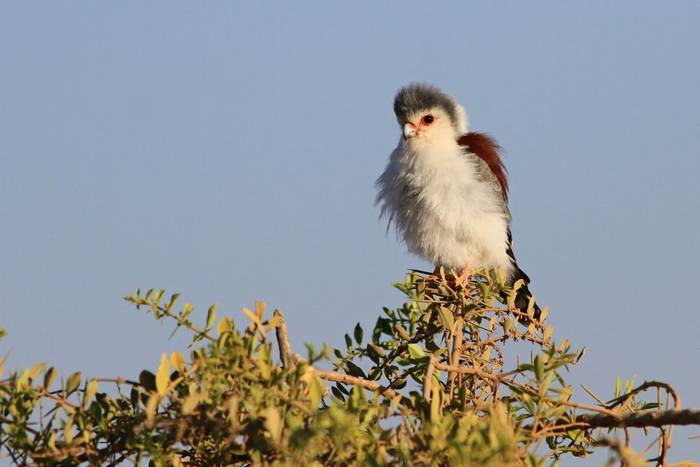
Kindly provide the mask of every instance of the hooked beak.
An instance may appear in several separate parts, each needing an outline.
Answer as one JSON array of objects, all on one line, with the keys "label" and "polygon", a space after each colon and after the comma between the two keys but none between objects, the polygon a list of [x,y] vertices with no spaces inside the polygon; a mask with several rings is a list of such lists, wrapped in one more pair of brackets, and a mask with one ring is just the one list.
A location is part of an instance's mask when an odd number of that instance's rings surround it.
[{"label": "hooked beak", "polygon": [[408,139],[411,138],[417,134],[417,130],[413,123],[408,122],[404,124],[403,129],[403,133],[404,139]]}]

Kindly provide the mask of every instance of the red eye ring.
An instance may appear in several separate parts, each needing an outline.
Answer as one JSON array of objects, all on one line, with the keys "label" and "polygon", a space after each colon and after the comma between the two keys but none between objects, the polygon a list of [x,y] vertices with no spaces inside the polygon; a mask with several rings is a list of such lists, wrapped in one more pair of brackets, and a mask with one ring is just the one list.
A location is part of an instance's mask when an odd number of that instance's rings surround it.
[{"label": "red eye ring", "polygon": [[427,125],[429,125],[433,123],[435,119],[432,115],[429,114],[424,116],[421,119],[421,123]]}]

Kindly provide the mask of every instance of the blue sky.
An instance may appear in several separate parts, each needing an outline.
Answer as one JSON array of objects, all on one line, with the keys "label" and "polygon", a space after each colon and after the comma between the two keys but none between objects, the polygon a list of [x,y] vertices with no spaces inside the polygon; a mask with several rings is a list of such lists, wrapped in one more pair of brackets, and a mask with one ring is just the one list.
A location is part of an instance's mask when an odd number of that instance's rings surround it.
[{"label": "blue sky", "polygon": [[[700,199],[700,2],[536,2],[368,2],[300,2],[272,6],[256,2],[124,2],[6,2],[0,9],[0,323],[9,333],[0,350],[11,353],[10,367],[46,361],[67,373],[81,368],[91,375],[131,375],[157,365],[160,352],[182,349],[183,339],[166,340],[169,330],[121,300],[138,287],[181,292],[203,315],[210,302],[234,316],[258,298],[285,312],[297,350],[306,341],[338,344],[357,321],[370,328],[382,306],[400,304],[401,296],[390,287],[408,268],[430,266],[410,255],[377,218],[373,185],[400,133],[390,107],[396,89],[411,80],[434,82],[458,98],[468,111],[473,129],[491,133],[507,151],[516,253],[541,304],[548,305],[557,336],[589,349],[586,358],[569,377],[609,397],[616,376],[668,380],[681,392],[685,406],[700,406],[697,276]],[[699,457],[700,444],[684,439],[700,430],[675,430],[673,458]]]}]

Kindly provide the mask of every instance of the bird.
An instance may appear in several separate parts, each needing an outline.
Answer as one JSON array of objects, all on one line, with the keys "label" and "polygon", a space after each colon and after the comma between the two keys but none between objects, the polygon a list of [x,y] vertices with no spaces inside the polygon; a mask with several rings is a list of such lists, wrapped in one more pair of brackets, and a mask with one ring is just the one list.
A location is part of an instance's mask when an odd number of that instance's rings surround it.
[{"label": "bird", "polygon": [[[514,254],[511,227],[511,215],[508,205],[508,181],[506,168],[501,157],[501,148],[492,137],[485,133],[470,131],[467,114],[455,98],[433,85],[415,81],[403,87],[395,95],[393,108],[401,133],[397,146],[391,153],[386,168],[376,181],[377,194],[376,204],[380,206],[380,217],[388,218],[387,229],[394,223],[397,232],[410,251],[433,263],[436,276],[440,270],[454,271],[462,281],[469,273],[483,268],[492,271],[502,270],[510,286],[522,279],[521,285],[516,292],[514,305],[520,312],[526,312],[532,296],[528,286],[530,278],[519,266]],[[534,315],[537,320],[542,310],[534,303]]]}]

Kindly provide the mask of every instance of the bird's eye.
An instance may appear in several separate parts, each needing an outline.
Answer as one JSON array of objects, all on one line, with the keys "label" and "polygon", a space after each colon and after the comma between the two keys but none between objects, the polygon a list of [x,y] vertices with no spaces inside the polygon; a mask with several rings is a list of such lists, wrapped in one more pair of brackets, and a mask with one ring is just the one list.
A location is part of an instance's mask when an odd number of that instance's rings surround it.
[{"label": "bird's eye", "polygon": [[422,123],[426,124],[424,125],[429,125],[433,123],[434,119],[434,117],[433,116],[429,114],[430,115],[424,115],[426,116],[422,117]]}]

